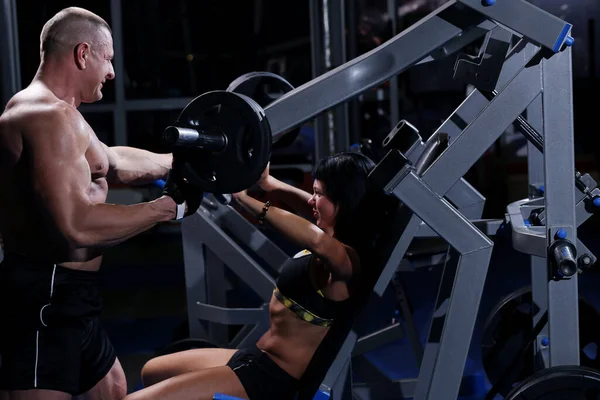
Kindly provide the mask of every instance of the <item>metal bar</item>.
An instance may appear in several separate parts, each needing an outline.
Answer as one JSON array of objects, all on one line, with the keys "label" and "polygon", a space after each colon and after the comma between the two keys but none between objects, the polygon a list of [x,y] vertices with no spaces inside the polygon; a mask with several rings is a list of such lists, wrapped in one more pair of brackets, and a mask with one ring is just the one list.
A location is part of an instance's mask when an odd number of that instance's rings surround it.
[{"label": "metal bar", "polygon": [[[390,78],[389,83],[389,96],[390,118],[391,124],[390,129],[392,129],[398,122],[400,120],[398,79],[396,75],[395,75]],[[396,0],[387,0],[387,11],[391,28],[392,34],[394,37],[397,33],[397,23]]]},{"label": "metal bar", "polygon": [[389,395],[392,394],[394,395],[393,399],[412,399],[416,391],[417,379],[404,379],[396,380],[387,385],[387,383],[372,385],[370,383],[354,385],[353,394],[358,400],[376,400],[384,398],[390,398]]},{"label": "metal bar", "polygon": [[[441,125],[429,139],[433,140],[438,132],[443,132],[449,134],[451,144],[461,133],[481,112],[489,103],[488,99],[475,89]],[[446,197],[469,219],[481,219],[485,202],[485,198],[470,185],[462,176],[459,181],[446,192]],[[504,87],[525,64],[532,56],[537,49],[536,45],[528,44],[514,47],[509,54],[503,66],[498,83],[498,87]],[[479,37],[496,26],[491,21],[487,29],[479,28]],[[411,161],[416,162],[419,154],[415,154],[408,156]],[[464,35],[454,40],[459,41]]]},{"label": "metal bar", "polygon": [[228,233],[242,240],[255,254],[266,262],[275,271],[279,272],[284,263],[289,257],[286,253],[246,219],[232,208],[228,206],[222,206],[224,210],[223,214],[219,217],[219,221],[223,229],[226,229]]},{"label": "metal bar", "polygon": [[215,306],[207,304],[196,304],[194,307],[196,308],[196,312],[201,315],[207,320],[226,325],[237,325],[258,324],[268,319],[268,308],[269,304],[265,303],[259,308],[228,308]]},{"label": "metal bar", "polygon": [[447,281],[454,284],[448,301],[439,302],[438,313],[446,316],[441,334],[431,336],[426,348],[420,372],[415,399],[430,399],[457,398],[467,355],[471,340],[493,247],[491,240],[479,230],[444,199],[434,192],[411,170],[398,184],[393,191],[394,195],[443,238],[460,254],[455,278]]},{"label": "metal bar", "polygon": [[445,195],[452,186],[459,180],[506,129],[525,109],[541,91],[539,76],[539,69],[536,65],[522,68],[518,74],[498,94],[483,110],[474,121],[470,123],[423,175],[422,179],[440,195]]},{"label": "metal bar", "polygon": [[464,47],[487,34],[487,32],[495,28],[498,25],[492,21],[487,20],[484,21],[478,26],[465,32],[461,35],[454,38],[436,51],[419,61],[416,65],[418,65],[439,60],[457,52],[458,51],[463,49]]},{"label": "metal bar", "polygon": [[[345,0],[327,0],[329,7],[328,17],[329,17],[330,48],[331,66],[334,67],[344,64],[347,60],[346,51],[346,41],[345,4]],[[341,103],[332,109],[334,126],[333,129],[333,145],[335,153],[342,151],[348,150],[350,146],[349,133],[349,112],[347,103]]]},{"label": "metal bar", "polygon": [[[407,250],[419,229],[422,220],[413,214],[407,224],[404,228],[399,239],[396,243],[376,284],[373,291],[379,296],[382,296],[390,281],[405,255]],[[397,229],[401,229],[400,225]]]},{"label": "metal bar", "polygon": [[455,185],[450,188],[445,197],[466,217],[471,220],[475,219],[479,219],[482,217],[486,198],[479,192],[462,177]]},{"label": "metal bar", "polygon": [[[345,5],[346,17],[347,41],[347,59],[351,60],[357,57],[358,46],[357,39],[358,35],[357,28],[359,24],[358,22],[357,9],[358,4],[354,1],[346,1]],[[358,143],[362,136],[361,133],[360,122],[362,119],[361,112],[361,104],[356,97],[348,102],[349,121],[349,137],[350,143]]]},{"label": "metal bar", "polygon": [[354,331],[350,331],[347,336],[334,361],[331,365],[323,381],[323,384],[330,388],[334,388],[339,379],[345,379],[344,373],[346,369],[347,365],[351,358],[352,350],[357,342],[357,335]]},{"label": "metal bar", "polygon": [[115,107],[113,112],[114,120],[114,145],[121,146],[127,145],[128,141],[127,134],[127,120],[126,111],[124,107],[125,97],[125,88],[124,79],[125,75],[123,43],[122,21],[121,6],[121,0],[110,0],[111,29],[113,34],[114,58],[114,66],[115,76],[114,80],[115,90]]},{"label": "metal bar", "polygon": [[416,325],[413,316],[412,307],[410,306],[408,297],[403,284],[399,278],[395,278],[395,289],[401,293],[397,293],[396,298],[400,299],[401,314],[404,321],[404,325],[406,330],[406,334],[408,337],[412,347],[415,358],[416,364],[418,368],[421,366],[424,351]]},{"label": "metal bar", "polygon": [[[548,309],[548,287],[547,283],[549,279],[547,266],[548,258],[531,255],[530,262],[532,289],[532,303],[539,307],[539,312],[533,316],[531,329],[535,326]],[[544,180],[544,158],[542,153],[532,142],[528,142],[527,146],[528,152],[528,181],[529,185],[537,186],[543,184]],[[542,96],[538,95],[526,110],[526,116],[529,123],[537,132],[543,132],[543,121]],[[548,351],[543,344],[548,334],[548,326],[545,324],[533,345],[533,351],[526,356],[530,357],[534,357],[534,369],[537,363],[535,363],[536,354],[541,354]]]},{"label": "metal bar", "polygon": [[[227,287],[224,270],[225,266],[218,256],[208,247],[205,250],[205,264],[206,280],[207,304],[220,307],[226,307],[226,291]],[[225,346],[229,343],[228,334],[228,326],[210,321],[208,325],[208,332],[210,341],[221,346]]]},{"label": "metal bar", "polygon": [[247,333],[235,347],[238,348],[247,348],[250,346],[255,346],[258,341],[270,327],[270,322],[268,318],[268,307],[266,310],[264,322],[259,323],[253,326],[249,329],[249,333]]},{"label": "metal bar", "polygon": [[538,43],[557,53],[570,35],[572,25],[524,0],[497,1],[490,6],[485,5],[481,0],[457,0],[461,3],[481,13],[491,19],[517,32],[531,40]]},{"label": "metal bar", "polygon": [[446,260],[444,265],[433,312],[432,321],[430,325],[426,343],[418,377],[417,385],[414,397],[417,399],[429,398],[428,393],[430,389],[432,378],[434,372],[436,360],[441,346],[441,339],[447,315],[448,299],[452,294],[453,284],[455,280],[457,271],[459,257],[455,254],[451,257],[451,251],[448,249]]},{"label": "metal bar", "polygon": [[[544,141],[545,204],[547,243],[548,247],[554,242],[557,232],[561,229],[566,232],[566,238],[576,245],[577,231],[575,216],[575,188],[573,179],[575,172],[572,84],[571,48],[567,49],[547,59],[542,60],[543,105]],[[548,328],[550,339],[550,365],[579,365],[579,356],[578,280],[576,275],[572,279],[548,282]]]},{"label": "metal bar", "polygon": [[370,334],[360,337],[356,343],[352,351],[352,357],[363,354],[387,344],[394,342],[401,339],[405,336],[401,323],[395,323]]},{"label": "metal bar", "polygon": [[349,357],[344,365],[342,370],[331,389],[330,400],[347,400],[350,395],[351,397],[352,385],[352,378],[351,365],[352,361]]},{"label": "metal bar", "polygon": [[[233,339],[229,342],[227,347],[230,348],[243,348],[239,345],[243,342],[244,342],[249,335],[252,335],[252,331],[257,327],[257,325],[247,324],[240,328],[240,329],[236,334]],[[256,342],[255,340],[254,345]]]},{"label": "metal bar", "polygon": [[[484,249],[493,245],[489,238],[485,235],[443,198],[436,193],[424,182],[411,171],[396,186],[393,190],[393,194],[397,197],[424,222],[436,232],[461,254],[466,254],[479,249]],[[457,229],[461,229],[461,235],[456,235]]]},{"label": "metal bar", "polygon": [[208,332],[198,319],[193,311],[196,304],[207,302],[205,260],[204,255],[205,247],[196,240],[196,235],[199,228],[198,220],[199,216],[193,216],[183,220],[181,226],[183,253],[184,269],[186,288],[189,331],[190,338],[208,339]]},{"label": "metal bar", "polygon": [[[429,140],[433,140],[438,132],[448,133],[451,144],[466,127],[476,119],[484,108],[489,104],[489,100],[478,90],[474,90],[439,127],[434,133]],[[532,52],[537,51],[537,47],[532,44],[524,44],[521,46],[516,46],[507,57],[505,62],[502,68],[498,82],[498,89],[505,87],[533,56]]]},{"label": "metal bar", "polygon": [[265,301],[270,301],[275,284],[275,280],[238,245],[229,237],[207,216],[202,213],[198,212],[198,227],[196,231],[199,242],[206,244],[211,250],[215,252],[228,267],[245,282]]},{"label": "metal bar", "polygon": [[[402,72],[465,31],[476,27],[483,20],[481,15],[453,9],[456,0],[451,0],[416,24],[369,52],[336,68],[289,92],[268,106],[265,110],[275,140],[285,131],[317,115],[323,111],[348,100],[366,90],[377,85]],[[461,26],[458,26],[448,20],[457,20],[457,14],[460,14]]]},{"label": "metal bar", "polygon": [[0,35],[2,42],[2,57],[0,57],[0,72],[2,73],[0,106],[2,110],[13,95],[21,90],[19,43],[15,0],[2,0],[0,11]]},{"label": "metal bar", "polygon": [[[322,4],[322,0],[309,0],[311,44],[312,75],[314,79],[324,73],[324,45],[322,41],[323,19]],[[314,159],[320,159],[326,156],[330,153],[330,147],[328,137],[328,119],[326,115],[320,115],[315,118],[314,123],[315,151]]]}]

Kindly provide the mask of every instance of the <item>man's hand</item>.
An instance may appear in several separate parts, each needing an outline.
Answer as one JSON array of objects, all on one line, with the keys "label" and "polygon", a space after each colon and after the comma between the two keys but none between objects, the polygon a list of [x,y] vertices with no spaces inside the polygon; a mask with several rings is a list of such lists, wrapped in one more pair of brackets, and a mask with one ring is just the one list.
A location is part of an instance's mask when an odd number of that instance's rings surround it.
[{"label": "man's hand", "polygon": [[163,190],[163,194],[172,198],[177,205],[176,219],[180,219],[187,216],[194,214],[200,206],[204,193],[200,188],[187,182],[180,174],[177,169],[171,169],[168,176]]}]

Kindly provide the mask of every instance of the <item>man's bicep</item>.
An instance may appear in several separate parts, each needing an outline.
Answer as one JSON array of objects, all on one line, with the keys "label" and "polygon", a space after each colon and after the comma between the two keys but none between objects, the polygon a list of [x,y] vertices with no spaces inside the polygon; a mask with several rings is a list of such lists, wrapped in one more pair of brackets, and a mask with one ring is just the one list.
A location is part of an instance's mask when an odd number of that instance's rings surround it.
[{"label": "man's bicep", "polygon": [[104,143],[100,141],[101,144],[107,156],[109,165],[109,172],[112,171],[116,170],[118,161],[120,156],[119,155],[114,149],[108,146]]}]

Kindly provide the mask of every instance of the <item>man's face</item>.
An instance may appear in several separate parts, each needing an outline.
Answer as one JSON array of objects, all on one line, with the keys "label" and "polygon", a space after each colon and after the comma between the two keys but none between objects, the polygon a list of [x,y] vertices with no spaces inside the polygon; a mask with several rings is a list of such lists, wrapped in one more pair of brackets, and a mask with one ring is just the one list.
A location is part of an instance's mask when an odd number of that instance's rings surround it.
[{"label": "man's face", "polygon": [[103,95],[101,91],[106,81],[113,79],[115,75],[112,60],[114,56],[113,42],[110,33],[105,28],[98,33],[98,38],[95,45],[92,46],[86,65],[86,77],[83,89],[82,102],[86,103],[90,103],[98,101],[102,99]]}]

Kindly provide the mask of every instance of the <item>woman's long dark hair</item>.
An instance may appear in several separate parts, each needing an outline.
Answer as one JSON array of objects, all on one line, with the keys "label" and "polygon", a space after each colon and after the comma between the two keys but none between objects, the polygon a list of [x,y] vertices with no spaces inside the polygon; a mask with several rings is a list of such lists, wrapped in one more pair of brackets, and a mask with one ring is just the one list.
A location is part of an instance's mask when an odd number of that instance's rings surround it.
[{"label": "woman's long dark hair", "polygon": [[341,242],[355,249],[360,255],[371,248],[378,231],[382,222],[381,213],[386,205],[383,190],[373,187],[368,178],[370,173],[375,166],[374,162],[363,154],[351,152],[343,152],[321,159],[316,165],[313,171],[313,178],[323,182],[325,195],[337,206],[337,212],[335,220],[334,235]]}]

